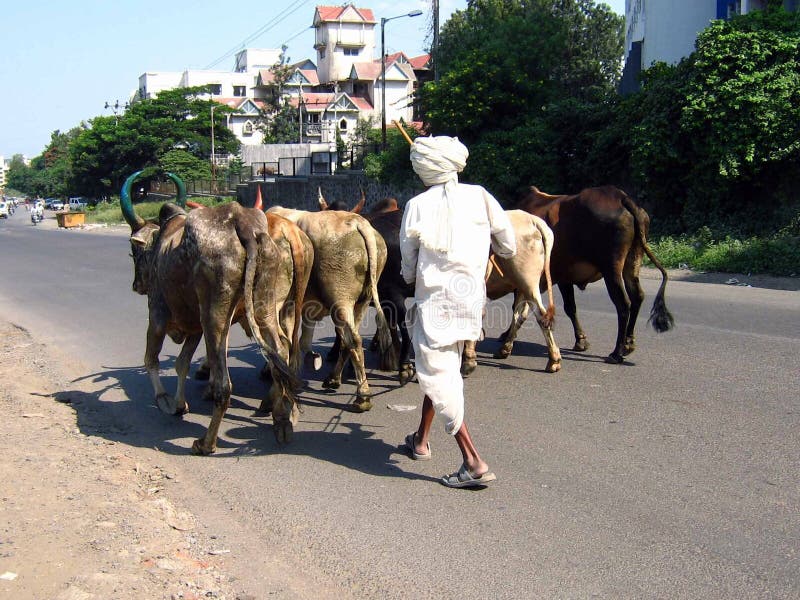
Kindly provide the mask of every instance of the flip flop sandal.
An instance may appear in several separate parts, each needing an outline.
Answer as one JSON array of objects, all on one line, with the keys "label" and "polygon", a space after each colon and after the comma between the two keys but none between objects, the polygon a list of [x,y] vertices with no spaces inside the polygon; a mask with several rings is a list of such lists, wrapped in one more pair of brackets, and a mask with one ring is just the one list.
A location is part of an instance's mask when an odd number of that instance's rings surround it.
[{"label": "flip flop sandal", "polygon": [[427,444],[428,453],[424,454],[417,453],[415,450],[415,446],[416,432],[412,432],[406,436],[404,443],[412,459],[422,461],[430,460],[432,457],[430,446],[430,443]]},{"label": "flip flop sandal", "polygon": [[458,472],[442,477],[440,481],[445,486],[453,488],[462,488],[485,487],[489,482],[497,480],[495,474],[491,472],[487,472],[478,477],[473,476],[464,464]]}]

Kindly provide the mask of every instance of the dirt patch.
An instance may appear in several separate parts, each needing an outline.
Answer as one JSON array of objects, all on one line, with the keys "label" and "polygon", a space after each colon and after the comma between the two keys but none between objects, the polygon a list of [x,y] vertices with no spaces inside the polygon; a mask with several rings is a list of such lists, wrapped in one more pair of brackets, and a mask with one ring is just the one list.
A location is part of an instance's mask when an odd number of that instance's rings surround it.
[{"label": "dirt patch", "polygon": [[31,338],[26,330],[0,321],[0,362],[3,366],[0,393],[4,430],[0,440],[0,567],[0,596],[18,600],[35,599],[76,600],[105,599],[244,599],[253,597],[236,590],[232,579],[225,574],[226,549],[196,529],[195,517],[170,500],[169,486],[178,477],[158,465],[158,455],[79,432],[70,399],[61,394],[64,377],[48,349]]}]

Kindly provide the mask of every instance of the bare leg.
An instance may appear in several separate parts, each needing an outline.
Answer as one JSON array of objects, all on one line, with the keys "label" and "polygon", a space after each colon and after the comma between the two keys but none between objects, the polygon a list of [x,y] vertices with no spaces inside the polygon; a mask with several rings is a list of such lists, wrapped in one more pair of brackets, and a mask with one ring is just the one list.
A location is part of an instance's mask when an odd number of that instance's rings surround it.
[{"label": "bare leg", "polygon": [[461,451],[464,464],[467,468],[473,477],[479,477],[488,472],[489,468],[487,463],[481,459],[469,433],[466,422],[463,422],[459,430],[455,435],[456,441]]},{"label": "bare leg", "polygon": [[429,397],[425,396],[423,402],[421,418],[415,438],[415,443],[414,452],[418,454],[428,454],[429,450],[428,446],[429,442],[429,436],[431,427],[435,414],[435,410]]}]

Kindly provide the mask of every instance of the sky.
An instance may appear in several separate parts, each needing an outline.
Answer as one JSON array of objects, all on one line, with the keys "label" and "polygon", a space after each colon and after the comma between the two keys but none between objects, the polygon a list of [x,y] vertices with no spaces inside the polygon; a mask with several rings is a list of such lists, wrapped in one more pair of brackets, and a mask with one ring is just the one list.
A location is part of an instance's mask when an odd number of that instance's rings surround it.
[{"label": "sky", "polygon": [[[139,75],[147,71],[178,71],[210,68],[232,70],[234,53],[242,48],[279,48],[286,43],[292,63],[305,58],[316,61],[311,25],[316,5],[341,5],[343,1],[281,0],[250,4],[222,3],[217,0],[78,0],[67,2],[48,0],[28,0],[5,3],[0,43],[0,155],[8,159],[17,153],[32,158],[42,153],[55,130],[66,131],[97,115],[113,116],[113,110],[105,108],[106,103],[123,105],[137,88]],[[426,38],[431,20],[431,0],[365,0],[354,5],[373,10],[376,20],[398,16],[421,8],[423,16],[399,18],[385,24],[386,53],[401,51],[412,57],[424,53],[430,41]],[[454,11],[466,8],[467,0],[440,0],[440,23],[444,23]],[[624,14],[625,0],[604,0],[617,14]],[[376,28],[376,45],[379,54],[380,24]]]}]

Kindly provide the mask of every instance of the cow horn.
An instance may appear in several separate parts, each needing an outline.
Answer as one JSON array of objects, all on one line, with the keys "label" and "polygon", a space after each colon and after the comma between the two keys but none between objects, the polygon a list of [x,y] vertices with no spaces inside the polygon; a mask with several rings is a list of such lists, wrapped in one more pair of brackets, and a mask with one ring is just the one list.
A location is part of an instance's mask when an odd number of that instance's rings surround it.
[{"label": "cow horn", "polygon": [[354,208],[350,211],[357,214],[361,213],[365,205],[366,199],[365,193],[363,187],[360,188],[361,194],[361,198]]},{"label": "cow horn", "polygon": [[177,175],[169,172],[165,174],[176,184],[177,193],[176,203],[183,208],[187,207],[186,206],[186,202],[187,196],[185,184],[183,182]]},{"label": "cow horn", "polygon": [[145,224],[144,219],[136,214],[134,210],[131,198],[131,187],[133,183],[142,172],[141,170],[129,176],[125,181],[122,187],[120,197],[120,204],[123,216],[134,232],[142,228]]},{"label": "cow horn", "polygon": [[318,200],[320,207],[320,209],[324,211],[328,209],[328,205],[321,191],[321,187],[318,187]]}]

